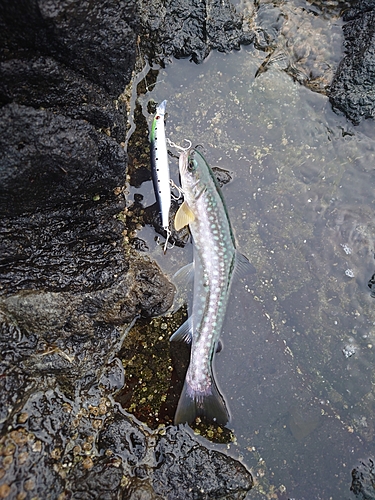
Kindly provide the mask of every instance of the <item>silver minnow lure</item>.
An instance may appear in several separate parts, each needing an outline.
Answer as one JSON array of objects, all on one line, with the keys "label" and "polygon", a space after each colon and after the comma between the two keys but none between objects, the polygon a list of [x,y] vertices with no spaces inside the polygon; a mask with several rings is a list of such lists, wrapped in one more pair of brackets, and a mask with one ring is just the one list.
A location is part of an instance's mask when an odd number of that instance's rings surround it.
[{"label": "silver minnow lure", "polygon": [[192,342],[189,366],[175,416],[175,424],[186,422],[192,423],[198,415],[223,425],[228,422],[229,416],[225,402],[217,387],[212,370],[212,359],[221,335],[231,284],[236,268],[247,266],[254,272],[253,267],[247,259],[236,251],[233,233],[221,192],[214,174],[202,155],[195,148],[180,154],[179,167],[184,201],[176,215],[175,226],[178,231],[188,223],[193,238],[194,246],[194,289],[192,313],[188,320],[172,335],[171,340],[183,340]]},{"label": "silver minnow lure", "polygon": [[150,135],[151,153],[151,160],[152,176],[155,194],[159,207],[162,227],[166,231],[167,235],[166,241],[164,247],[164,252],[166,251],[168,240],[171,233],[169,226],[169,214],[171,203],[170,176],[165,131],[164,118],[167,101],[165,99],[157,108],[153,121]]}]

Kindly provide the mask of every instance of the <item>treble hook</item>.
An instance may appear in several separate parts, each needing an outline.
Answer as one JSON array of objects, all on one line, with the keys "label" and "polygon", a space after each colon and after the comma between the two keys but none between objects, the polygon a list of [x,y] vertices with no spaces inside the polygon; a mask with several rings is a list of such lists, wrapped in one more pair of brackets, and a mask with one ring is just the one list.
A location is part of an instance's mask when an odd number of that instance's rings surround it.
[{"label": "treble hook", "polygon": [[163,246],[163,252],[165,256],[167,249],[171,249],[175,246],[175,242],[171,243],[169,247],[168,245],[169,239],[171,235],[171,232],[169,228],[165,228],[167,235],[166,239],[164,243],[164,244],[160,242],[160,237],[157,237],[156,241],[157,245],[162,246]]},{"label": "treble hook", "polygon": [[173,200],[177,201],[178,200],[184,195],[184,191],[180,187],[176,185],[172,179],[170,179],[170,185],[172,189],[176,189],[178,192],[178,196],[176,197],[171,191],[171,195],[173,199]]},{"label": "treble hook", "polygon": [[185,139],[183,140],[189,143],[189,146],[186,148],[184,148],[178,145],[173,142],[168,138],[166,138],[166,142],[167,142],[169,146],[177,149],[183,152],[184,152],[188,151],[191,147],[192,146],[192,142],[189,140]]}]

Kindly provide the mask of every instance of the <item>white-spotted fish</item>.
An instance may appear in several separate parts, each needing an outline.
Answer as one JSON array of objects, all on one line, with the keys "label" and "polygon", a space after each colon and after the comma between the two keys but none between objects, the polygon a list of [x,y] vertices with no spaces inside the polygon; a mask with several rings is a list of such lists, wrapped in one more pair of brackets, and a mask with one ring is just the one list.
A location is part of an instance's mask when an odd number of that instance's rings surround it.
[{"label": "white-spotted fish", "polygon": [[225,205],[216,177],[200,152],[195,149],[180,153],[179,165],[182,189],[184,194],[184,201],[176,215],[175,226],[178,231],[188,223],[193,238],[194,246],[194,288],[192,314],[184,324],[172,335],[171,340],[184,340],[192,343],[189,365],[175,416],[175,424],[186,422],[192,423],[197,416],[203,416],[208,420],[224,425],[228,422],[229,416],[225,402],[217,387],[212,370],[212,359],[217,348],[223,325],[231,285],[236,269],[248,267],[251,273],[255,269],[245,257],[238,253],[235,247],[235,241]]},{"label": "white-spotted fish", "polygon": [[166,142],[164,118],[167,101],[165,99],[157,108],[153,121],[150,135],[151,155],[151,162],[152,176],[155,194],[159,207],[161,219],[161,224],[167,235],[166,241],[164,247],[164,253],[166,250],[169,237],[171,232],[169,228],[169,214],[171,203],[170,176],[167,147]]}]

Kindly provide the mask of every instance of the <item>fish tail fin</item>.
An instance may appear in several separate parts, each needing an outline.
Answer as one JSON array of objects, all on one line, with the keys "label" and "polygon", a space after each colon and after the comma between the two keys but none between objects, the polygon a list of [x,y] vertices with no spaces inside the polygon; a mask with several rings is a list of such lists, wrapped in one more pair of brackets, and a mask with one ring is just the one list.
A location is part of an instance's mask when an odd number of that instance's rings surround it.
[{"label": "fish tail fin", "polygon": [[174,424],[177,425],[180,423],[193,423],[197,417],[203,417],[206,421],[216,423],[220,425],[226,425],[229,419],[229,414],[223,397],[220,393],[212,375],[211,380],[211,386],[204,392],[193,390],[185,379],[183,388],[177,408],[174,420]]}]

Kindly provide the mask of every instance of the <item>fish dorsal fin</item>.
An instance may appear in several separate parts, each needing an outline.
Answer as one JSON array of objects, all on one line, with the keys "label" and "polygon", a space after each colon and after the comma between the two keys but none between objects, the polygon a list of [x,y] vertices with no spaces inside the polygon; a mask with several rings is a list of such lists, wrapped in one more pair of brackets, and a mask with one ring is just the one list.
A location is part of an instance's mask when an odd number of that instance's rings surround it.
[{"label": "fish dorsal fin", "polygon": [[178,231],[193,221],[194,221],[195,217],[194,214],[186,202],[187,201],[184,201],[177,211],[174,221],[174,225],[176,230]]}]

